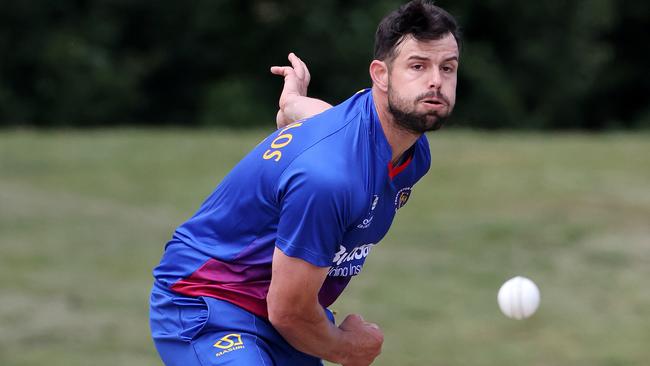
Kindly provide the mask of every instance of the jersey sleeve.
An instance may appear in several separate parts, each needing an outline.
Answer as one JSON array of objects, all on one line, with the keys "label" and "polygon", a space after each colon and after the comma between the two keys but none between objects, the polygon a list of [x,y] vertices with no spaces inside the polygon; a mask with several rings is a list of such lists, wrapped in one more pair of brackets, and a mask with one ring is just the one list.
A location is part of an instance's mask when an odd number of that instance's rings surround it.
[{"label": "jersey sleeve", "polygon": [[276,246],[286,255],[302,259],[316,266],[323,267],[330,266],[333,258],[342,240],[349,219],[350,195],[344,180],[325,170],[313,168],[290,169],[284,172],[279,182],[277,194],[280,211]]}]

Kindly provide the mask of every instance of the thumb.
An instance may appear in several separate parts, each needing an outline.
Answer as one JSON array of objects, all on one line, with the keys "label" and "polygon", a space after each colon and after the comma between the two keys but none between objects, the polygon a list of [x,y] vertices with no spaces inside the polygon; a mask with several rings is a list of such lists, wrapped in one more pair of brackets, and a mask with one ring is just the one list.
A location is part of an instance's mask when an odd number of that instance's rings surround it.
[{"label": "thumb", "polygon": [[376,329],[380,329],[378,325],[374,323],[366,322],[365,321],[365,325],[371,328]]},{"label": "thumb", "polygon": [[354,321],[363,323],[364,322],[365,322],[364,318],[361,315],[357,314],[351,314],[347,317]]}]

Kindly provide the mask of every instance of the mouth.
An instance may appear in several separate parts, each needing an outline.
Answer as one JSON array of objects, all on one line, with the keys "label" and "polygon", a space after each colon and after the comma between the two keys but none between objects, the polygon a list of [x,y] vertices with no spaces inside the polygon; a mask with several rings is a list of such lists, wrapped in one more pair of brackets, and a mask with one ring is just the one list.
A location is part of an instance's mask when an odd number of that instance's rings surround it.
[{"label": "mouth", "polygon": [[446,105],[442,100],[435,98],[426,98],[428,99],[423,99],[422,102],[428,105],[433,106],[442,106]]}]

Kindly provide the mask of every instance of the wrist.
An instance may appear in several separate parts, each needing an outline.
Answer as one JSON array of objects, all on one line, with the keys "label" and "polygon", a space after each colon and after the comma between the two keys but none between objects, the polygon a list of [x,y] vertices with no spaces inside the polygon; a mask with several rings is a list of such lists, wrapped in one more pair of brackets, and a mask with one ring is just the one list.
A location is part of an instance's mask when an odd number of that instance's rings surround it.
[{"label": "wrist", "polygon": [[355,341],[354,336],[351,332],[336,328],[338,332],[337,339],[338,341],[336,346],[334,347],[332,356],[327,360],[337,364],[344,365],[348,364],[351,358],[352,354],[351,350],[354,350]]}]

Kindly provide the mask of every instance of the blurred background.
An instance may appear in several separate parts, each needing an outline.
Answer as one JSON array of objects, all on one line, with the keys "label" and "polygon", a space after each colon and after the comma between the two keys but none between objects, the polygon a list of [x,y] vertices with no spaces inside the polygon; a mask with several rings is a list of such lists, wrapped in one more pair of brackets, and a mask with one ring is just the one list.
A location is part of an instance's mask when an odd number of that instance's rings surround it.
[{"label": "blurred background", "polygon": [[[0,2],[0,340],[0,365],[160,365],[148,331],[148,297],[152,272],[173,229],[189,217],[233,165],[273,129],[282,80],[269,72],[270,65],[285,65],[288,52],[296,52],[309,66],[312,76],[309,95],[337,104],[370,83],[367,70],[372,55],[374,32],[379,20],[402,1],[241,1],[12,0]],[[650,364],[650,182],[650,49],[644,40],[650,27],[650,2],[639,0],[588,0],[528,2],[511,0],[436,1],[458,18],[464,34],[456,111],[449,127],[429,135],[433,160],[430,173],[418,184],[384,241],[374,249],[363,270],[333,307],[340,315],[355,312],[381,325],[387,338],[377,365],[585,365],[620,366]],[[526,275],[539,285],[542,298],[539,312],[525,322],[507,319],[497,310],[496,295],[501,283],[516,275]]]},{"label": "blurred background", "polygon": [[[374,31],[379,20],[401,1],[347,1],[325,0],[319,2],[258,0],[252,1],[196,0],[182,1],[64,0],[54,2],[27,0],[3,2],[0,20],[0,123],[4,126],[73,126],[78,127],[128,125],[235,126],[267,125],[272,118],[282,80],[269,74],[269,66],[287,64],[286,55],[292,50],[307,62],[313,76],[310,94],[337,104],[359,89],[370,85],[367,68],[372,56]],[[506,0],[475,1],[459,0],[437,2],[457,17],[465,37],[460,73],[458,123],[476,128],[592,129],[650,127],[650,108],[647,97],[650,92],[650,50],[643,40],[649,28],[650,4],[640,0],[588,0],[529,2]]]}]

